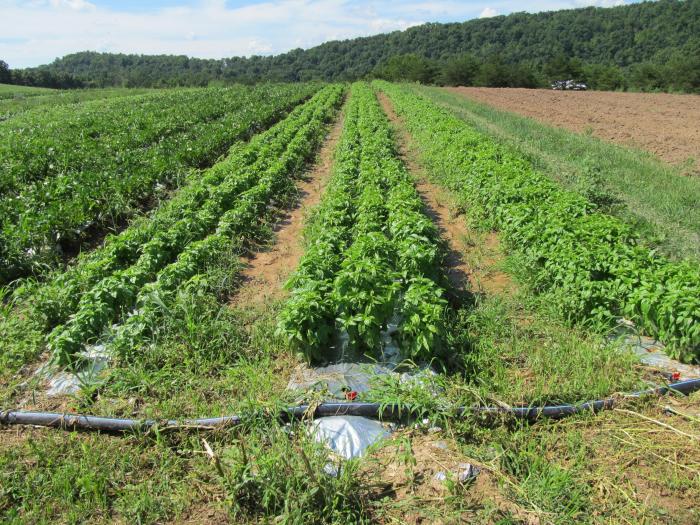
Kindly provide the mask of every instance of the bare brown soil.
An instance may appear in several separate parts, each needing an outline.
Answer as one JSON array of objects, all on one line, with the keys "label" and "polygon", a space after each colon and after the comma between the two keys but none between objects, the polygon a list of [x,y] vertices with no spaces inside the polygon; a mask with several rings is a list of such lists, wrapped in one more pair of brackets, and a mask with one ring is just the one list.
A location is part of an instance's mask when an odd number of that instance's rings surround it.
[{"label": "bare brown soil", "polygon": [[283,284],[297,265],[304,251],[301,241],[305,217],[309,210],[317,205],[330,176],[334,152],[342,131],[344,119],[341,114],[323,143],[314,166],[298,184],[299,198],[296,206],[284,214],[274,228],[275,236],[274,244],[265,250],[254,253],[242,260],[245,266],[241,273],[243,284],[232,300],[232,304],[240,306],[265,304],[269,299],[278,299],[284,296]]},{"label": "bare brown soil", "polygon": [[406,167],[416,180],[416,187],[426,206],[427,213],[437,225],[443,238],[447,243],[446,272],[453,289],[459,292],[485,293],[490,295],[509,293],[515,289],[515,284],[509,276],[498,268],[504,257],[497,234],[493,232],[477,232],[469,227],[464,217],[456,212],[456,207],[443,190],[428,181],[421,165],[414,145],[401,120],[396,114],[388,98],[381,92],[378,96],[381,105],[396,130],[399,153]]},{"label": "bare brown soil", "polygon": [[677,164],[685,162],[690,158],[700,163],[700,96],[657,93],[627,93],[588,91],[584,92],[539,90],[508,88],[483,88],[459,87],[445,89],[508,111],[531,117],[544,123],[582,133],[590,131],[597,137],[627,146],[631,146],[651,152],[667,162]]}]

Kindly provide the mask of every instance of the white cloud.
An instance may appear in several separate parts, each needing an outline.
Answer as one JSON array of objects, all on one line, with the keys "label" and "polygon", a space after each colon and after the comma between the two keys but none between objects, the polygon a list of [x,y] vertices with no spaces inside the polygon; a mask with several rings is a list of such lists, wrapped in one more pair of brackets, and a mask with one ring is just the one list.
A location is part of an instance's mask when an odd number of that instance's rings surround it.
[{"label": "white cloud", "polygon": [[90,10],[95,9],[95,5],[85,0],[50,0],[50,4],[54,7],[62,8],[63,7],[78,11],[83,10]]},{"label": "white cloud", "polygon": [[42,8],[63,9],[75,11],[79,11],[92,10],[96,8],[96,5],[86,0],[29,0],[24,2],[13,1],[0,3],[0,5],[5,4],[12,4],[19,7]]},{"label": "white cloud", "polygon": [[375,19],[368,22],[372,33],[377,33],[398,30],[402,30],[425,23],[424,21],[395,20],[392,19]]},{"label": "white cloud", "polygon": [[439,0],[430,2],[421,1],[417,2],[407,1],[393,3],[383,8],[389,12],[396,13],[400,13],[404,16],[411,14],[417,17],[433,20],[448,18],[453,19],[461,19],[465,17],[473,17],[478,10],[478,6],[474,6],[476,2],[460,2]]},{"label": "white cloud", "polygon": [[[459,21],[522,10],[522,3],[512,0],[461,1],[451,0],[408,0],[390,3],[373,0],[267,0],[231,8],[225,0],[173,0],[173,6],[143,10],[109,9],[96,0],[0,0],[0,17],[4,25],[0,39],[0,57],[16,68],[42,64],[69,53],[85,50],[151,54],[185,54],[191,56],[213,58],[279,53],[297,47],[307,48],[329,40],[352,38],[403,29],[429,21]],[[581,5],[604,5],[621,0],[532,0],[527,10],[536,11],[577,7]]]},{"label": "white cloud", "polygon": [[611,7],[624,5],[626,3],[625,0],[575,0],[575,7],[586,7],[590,6],[603,7]]},{"label": "white cloud", "polygon": [[[263,55],[271,53],[273,49],[272,45],[268,42],[259,39],[253,38],[248,42],[246,55]],[[299,43],[292,47],[298,47],[302,44]]]},{"label": "white cloud", "polygon": [[166,53],[215,58],[243,55],[279,53],[296,46],[309,47],[331,39],[343,39],[402,29],[421,22],[409,19],[369,15],[366,7],[348,0],[272,0],[236,8],[228,8],[225,0],[200,0],[193,4],[140,12],[114,11],[90,4],[86,0],[0,1],[3,21],[3,33],[0,37],[0,54],[13,68],[47,63],[57,56],[83,50],[94,50],[131,53]]}]

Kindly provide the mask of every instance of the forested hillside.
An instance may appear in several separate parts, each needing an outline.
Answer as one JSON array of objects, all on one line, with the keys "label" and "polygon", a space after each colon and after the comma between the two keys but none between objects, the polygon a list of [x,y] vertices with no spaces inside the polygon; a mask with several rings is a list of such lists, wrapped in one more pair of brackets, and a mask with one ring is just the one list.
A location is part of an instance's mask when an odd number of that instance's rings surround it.
[{"label": "forested hillside", "polygon": [[328,43],[306,50],[297,49],[275,56],[209,60],[175,56],[146,56],[85,52],[69,55],[46,66],[22,72],[26,77],[40,72],[73,77],[90,86],[144,86],[205,85],[213,81],[246,82],[265,80],[299,81],[312,79],[348,80],[369,76],[450,84],[536,87],[554,78],[575,77],[603,89],[670,89],[696,91],[700,86],[700,0],[664,0],[610,8],[588,8],[533,14],[521,13],[449,24],[430,23],[400,32]]}]

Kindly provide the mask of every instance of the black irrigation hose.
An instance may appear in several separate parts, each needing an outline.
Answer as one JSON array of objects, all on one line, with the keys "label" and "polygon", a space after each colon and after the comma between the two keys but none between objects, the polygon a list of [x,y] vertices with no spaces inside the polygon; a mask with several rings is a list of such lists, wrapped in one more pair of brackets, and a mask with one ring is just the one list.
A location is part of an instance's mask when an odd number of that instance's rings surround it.
[{"label": "black irrigation hose", "polygon": [[[49,427],[67,430],[94,430],[110,432],[145,431],[153,427],[179,429],[193,428],[204,429],[224,428],[239,425],[243,420],[236,416],[181,420],[151,420],[119,419],[95,416],[9,410],[0,412],[0,425],[28,425]],[[587,412],[597,413],[602,410],[611,408],[623,398],[637,398],[648,395],[664,395],[672,391],[687,395],[700,389],[700,378],[672,383],[666,386],[652,388],[619,396],[586,402],[578,405],[552,405],[536,407],[457,407],[452,414],[457,417],[469,414],[504,415],[520,419],[535,420],[541,418],[561,418],[578,413]],[[347,402],[321,403],[316,406],[302,405],[285,409],[279,416],[284,420],[300,419],[306,416],[321,417],[343,415],[361,416],[370,418],[395,419],[412,413],[410,407],[399,405],[385,405],[377,403]]]},{"label": "black irrigation hose", "polygon": [[42,412],[20,411],[0,411],[0,425],[29,425],[55,428],[65,430],[91,430],[109,432],[146,431],[153,427],[164,428],[176,428],[180,429],[191,428],[211,429],[222,427],[236,426],[241,423],[240,417],[234,416],[196,419],[190,420],[146,420],[111,418],[98,416]]}]

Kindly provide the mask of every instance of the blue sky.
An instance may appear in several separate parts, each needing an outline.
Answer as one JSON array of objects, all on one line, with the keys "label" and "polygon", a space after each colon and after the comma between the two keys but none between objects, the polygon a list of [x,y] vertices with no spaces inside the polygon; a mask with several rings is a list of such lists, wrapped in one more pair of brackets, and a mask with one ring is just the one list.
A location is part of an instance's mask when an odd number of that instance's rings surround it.
[{"label": "blue sky", "polygon": [[14,67],[24,67],[42,64],[69,53],[85,50],[151,54],[180,54],[208,58],[276,54],[298,47],[307,48],[329,40],[350,38],[403,29],[429,21],[446,22],[500,15],[523,10],[533,12],[589,6],[609,6],[630,3],[630,0],[534,0],[525,4],[516,0],[409,0],[386,2],[367,0],[162,0],[149,1],[124,0],[0,0],[0,18],[2,25],[0,36],[0,57]]}]

